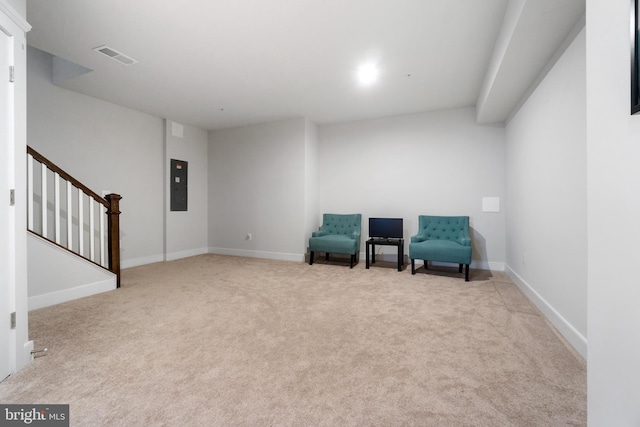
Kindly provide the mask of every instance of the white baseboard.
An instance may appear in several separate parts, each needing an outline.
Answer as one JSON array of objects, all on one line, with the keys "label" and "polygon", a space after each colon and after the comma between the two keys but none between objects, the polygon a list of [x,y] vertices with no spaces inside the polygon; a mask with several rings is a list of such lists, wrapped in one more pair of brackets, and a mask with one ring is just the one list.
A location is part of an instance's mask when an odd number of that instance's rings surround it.
[{"label": "white baseboard", "polygon": [[140,266],[164,261],[164,257],[161,253],[157,255],[154,255],[146,257],[132,259],[122,260],[121,263],[121,267],[122,269]]},{"label": "white baseboard", "polygon": [[200,248],[181,251],[169,253],[166,254],[166,261],[170,261],[190,257],[209,253],[209,249],[205,247],[206,248]]},{"label": "white baseboard", "polygon": [[579,354],[586,360],[588,344],[587,339],[579,332],[550,304],[531,286],[513,270],[507,265],[505,270],[518,287],[534,304],[545,316],[549,321]]},{"label": "white baseboard", "polygon": [[28,299],[28,309],[29,311],[37,309],[62,303],[84,297],[89,296],[116,289],[116,278],[114,274],[113,278],[98,282],[63,290],[35,296]]},{"label": "white baseboard", "polygon": [[189,257],[209,253],[209,248],[200,248],[168,253],[165,256],[161,254],[138,258],[123,260],[121,262],[121,268],[123,269],[135,267],[150,264],[166,261],[170,261]]},{"label": "white baseboard", "polygon": [[265,251],[255,251],[235,249],[226,248],[208,247],[208,253],[223,255],[240,256],[244,257],[259,258],[287,261],[301,262],[305,261],[305,254],[282,253]]},{"label": "white baseboard", "polygon": [[[471,269],[475,269],[497,271],[505,271],[505,264],[501,262],[483,261],[473,260],[470,266]],[[375,259],[380,259],[384,261],[393,262],[397,262],[397,254],[390,253],[392,254],[377,254]],[[432,262],[433,265],[450,266],[455,265],[451,263]],[[410,260],[405,253],[405,261],[407,265],[410,265]],[[424,261],[417,260],[416,265],[422,265]],[[366,254],[361,252],[361,259],[365,259]]]},{"label": "white baseboard", "polygon": [[[208,253],[224,255],[238,256],[269,259],[299,262],[306,262],[306,254],[300,254],[282,253],[263,251],[254,251],[235,249],[225,248],[209,247]],[[470,268],[495,271],[505,271],[505,264],[499,262],[473,261]],[[393,262],[397,262],[397,254],[377,254],[376,258],[383,261]],[[364,261],[366,256],[365,252],[360,252],[360,260]],[[411,262],[405,254],[405,261],[407,265]],[[452,264],[441,263],[441,265],[450,265]],[[433,263],[437,265],[438,263]]]},{"label": "white baseboard", "polygon": [[469,268],[475,269],[495,271],[505,271],[505,265],[503,262],[483,261],[473,261]]},{"label": "white baseboard", "polygon": [[[121,268],[129,268],[158,262],[169,261],[205,254],[207,253],[225,255],[278,260],[300,262],[306,261],[306,254],[284,253],[265,251],[256,251],[228,248],[210,247],[208,248],[200,248],[170,253],[166,254],[166,259],[161,255],[157,255],[146,257],[127,260],[123,260],[121,264]],[[505,271],[505,264],[501,262],[483,261],[474,260],[469,268],[476,269],[498,271]],[[377,254],[376,258],[384,261],[393,262],[397,261],[397,254]],[[360,252],[360,259],[365,261],[365,252]],[[405,261],[408,265],[410,261],[405,253]],[[441,265],[450,265],[452,264],[441,263]],[[435,266],[440,263],[434,262]]]}]

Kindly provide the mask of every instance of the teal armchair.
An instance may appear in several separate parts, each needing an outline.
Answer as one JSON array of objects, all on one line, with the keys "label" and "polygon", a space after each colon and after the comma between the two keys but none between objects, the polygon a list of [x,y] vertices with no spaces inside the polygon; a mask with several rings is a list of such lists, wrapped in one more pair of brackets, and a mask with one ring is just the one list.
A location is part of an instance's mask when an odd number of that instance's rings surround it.
[{"label": "teal armchair", "polygon": [[313,232],[309,240],[309,265],[313,265],[314,255],[315,252],[324,252],[327,260],[330,253],[343,254],[351,255],[350,264],[351,269],[359,258],[361,234],[361,214],[349,214],[345,215],[335,214],[323,214],[323,223],[319,231]]},{"label": "teal armchair", "polygon": [[455,263],[459,264],[459,272],[462,272],[462,266],[465,265],[465,281],[469,281],[469,266],[471,262],[472,251],[469,230],[469,216],[419,216],[418,234],[411,237],[411,242],[409,246],[409,256],[411,260],[411,272],[415,275],[415,259],[424,260],[425,269],[428,269],[428,261]]}]

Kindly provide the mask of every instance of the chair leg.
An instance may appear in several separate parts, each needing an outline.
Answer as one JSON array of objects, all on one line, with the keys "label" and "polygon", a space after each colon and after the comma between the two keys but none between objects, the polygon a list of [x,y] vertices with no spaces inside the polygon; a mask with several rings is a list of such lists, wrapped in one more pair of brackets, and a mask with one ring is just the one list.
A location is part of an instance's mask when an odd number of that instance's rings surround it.
[{"label": "chair leg", "polygon": [[312,251],[310,251],[309,261],[309,265],[312,265],[313,264],[314,256],[314,252]]},{"label": "chair leg", "polygon": [[464,264],[459,264],[459,268],[458,272],[461,273],[462,273],[463,265]]},{"label": "chair leg", "polygon": [[329,252],[325,253],[325,260],[327,260],[328,262],[329,258],[329,253],[327,253]]},{"label": "chair leg", "polygon": [[415,275],[415,261],[412,257],[411,262],[411,274],[414,275]]},{"label": "chair leg", "polygon": [[353,268],[355,260],[355,254],[352,254],[350,258],[350,268]]},{"label": "chair leg", "polygon": [[468,282],[469,280],[469,264],[466,264],[465,267],[465,281]]},{"label": "chair leg", "polygon": [[428,269],[428,261],[426,260],[422,261],[424,262],[424,267],[427,271]]}]

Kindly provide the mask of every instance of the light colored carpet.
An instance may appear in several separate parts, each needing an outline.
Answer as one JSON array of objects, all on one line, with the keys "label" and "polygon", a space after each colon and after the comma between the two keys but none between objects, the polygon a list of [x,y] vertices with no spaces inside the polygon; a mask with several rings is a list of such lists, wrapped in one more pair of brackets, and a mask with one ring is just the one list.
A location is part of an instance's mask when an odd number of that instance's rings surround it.
[{"label": "light colored carpet", "polygon": [[586,371],[584,361],[573,353],[503,272],[471,271],[471,282],[465,282],[458,273],[418,271],[413,277],[408,269],[398,273],[393,263],[378,263],[366,271],[363,259],[352,271],[346,265],[322,260],[313,264],[213,255],[206,255],[123,270],[122,289],[30,312],[30,336],[37,348],[49,347],[48,356],[39,358],[19,373],[0,384],[0,403],[70,403],[71,425],[86,426],[466,426],[586,426]]}]

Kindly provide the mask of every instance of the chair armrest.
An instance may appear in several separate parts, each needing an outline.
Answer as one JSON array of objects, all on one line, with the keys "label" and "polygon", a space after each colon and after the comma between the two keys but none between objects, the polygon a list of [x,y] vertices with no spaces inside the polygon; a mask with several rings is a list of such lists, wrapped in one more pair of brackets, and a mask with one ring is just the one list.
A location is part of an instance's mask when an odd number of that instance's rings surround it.
[{"label": "chair armrest", "polygon": [[457,242],[463,246],[471,246],[471,241],[470,237],[460,237]]},{"label": "chair armrest", "polygon": [[312,237],[319,237],[324,236],[330,234],[326,231],[321,230],[317,231],[313,231],[312,233]]},{"label": "chair armrest", "polygon": [[411,243],[416,243],[428,240],[426,236],[422,234],[416,234],[418,235],[411,236]]}]

